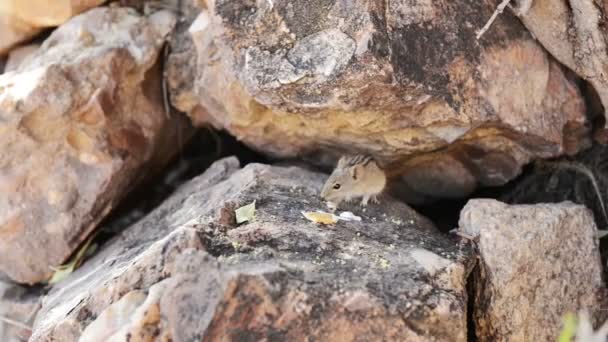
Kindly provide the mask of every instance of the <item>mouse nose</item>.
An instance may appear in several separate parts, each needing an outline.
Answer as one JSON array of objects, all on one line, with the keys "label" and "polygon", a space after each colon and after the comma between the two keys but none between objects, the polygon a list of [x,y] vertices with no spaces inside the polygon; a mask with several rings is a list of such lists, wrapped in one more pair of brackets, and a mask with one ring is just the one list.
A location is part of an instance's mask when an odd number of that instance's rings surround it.
[{"label": "mouse nose", "polygon": [[327,190],[329,189],[324,189],[321,193],[320,197],[324,200],[330,200],[331,195],[331,191]]}]

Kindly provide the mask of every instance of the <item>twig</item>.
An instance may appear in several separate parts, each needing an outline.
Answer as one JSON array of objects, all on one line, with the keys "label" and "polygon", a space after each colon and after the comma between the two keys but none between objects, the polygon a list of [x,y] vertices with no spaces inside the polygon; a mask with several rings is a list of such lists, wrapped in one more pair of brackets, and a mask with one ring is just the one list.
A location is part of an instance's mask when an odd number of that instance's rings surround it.
[{"label": "twig", "polygon": [[476,241],[476,237],[473,236],[463,232],[458,229],[460,228],[455,228],[449,231],[451,233],[467,240],[474,241]]},{"label": "twig", "polygon": [[168,120],[171,116],[171,111],[169,101],[169,96],[168,92],[167,79],[166,64],[168,61],[168,57],[170,52],[169,49],[169,43],[165,42],[162,49],[162,56],[163,59],[162,64],[162,84],[161,82],[163,101],[163,106],[165,114]]},{"label": "twig", "polygon": [[32,328],[29,326],[16,320],[10,318],[2,315],[0,315],[0,321],[4,322],[11,325],[15,326],[19,328],[27,330],[27,331],[32,332]]},{"label": "twig", "polygon": [[512,0],[503,0],[497,7],[496,9],[486,24],[478,31],[477,32],[476,39],[479,40],[483,34],[487,31],[498,15],[501,14],[510,2]]},{"label": "twig", "polygon": [[557,165],[572,170],[576,172],[577,171],[581,173],[587,177],[591,182],[601,207],[603,216],[607,225],[608,223],[608,214],[603,200],[601,191],[595,176],[593,174],[588,168],[579,163],[574,162],[554,161]]}]

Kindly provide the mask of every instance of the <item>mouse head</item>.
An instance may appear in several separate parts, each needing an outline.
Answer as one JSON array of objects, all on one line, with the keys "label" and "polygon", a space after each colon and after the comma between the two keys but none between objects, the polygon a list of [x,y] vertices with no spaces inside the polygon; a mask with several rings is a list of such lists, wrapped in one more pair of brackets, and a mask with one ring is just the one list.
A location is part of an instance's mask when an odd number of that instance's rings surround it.
[{"label": "mouse head", "polygon": [[349,165],[346,158],[342,157],[339,161],[337,166],[327,180],[321,192],[321,197],[326,200],[336,203],[340,202],[343,199],[350,197],[350,192],[356,188],[356,184],[360,179],[362,171],[363,165],[359,164]]}]

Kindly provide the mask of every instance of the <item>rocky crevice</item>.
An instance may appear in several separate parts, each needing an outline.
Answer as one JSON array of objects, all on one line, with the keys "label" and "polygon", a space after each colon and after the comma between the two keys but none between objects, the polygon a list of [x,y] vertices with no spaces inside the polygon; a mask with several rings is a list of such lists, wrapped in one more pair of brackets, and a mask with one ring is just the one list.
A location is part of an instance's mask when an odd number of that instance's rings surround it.
[{"label": "rocky crevice", "polygon": [[[601,56],[587,45],[603,37],[602,16],[585,25],[568,9],[570,24],[556,27],[562,9],[536,1],[500,16],[479,41],[474,36],[496,7],[494,1],[316,1],[120,1],[97,7],[99,2],[56,1],[45,11],[25,11],[37,0],[0,4],[0,271],[8,276],[0,284],[0,339],[9,341],[204,340],[359,340],[466,341],[556,339],[565,313],[588,309],[599,324],[605,317],[604,242],[597,242],[598,229],[607,226],[603,130],[590,131],[593,113],[603,110],[577,76],[591,82],[602,101]],[[379,205],[342,207],[362,219],[325,226],[309,222],[301,212],[327,209],[317,194],[338,156],[346,153],[368,153],[397,176]],[[60,282],[41,288],[18,285],[46,282],[55,268],[77,254],[86,238],[97,233],[83,263]],[[254,201],[256,209],[251,221],[237,225],[235,210]],[[575,46],[584,49],[573,64],[563,55]],[[50,35],[16,46],[50,27]],[[555,42],[565,28],[571,40]],[[575,7],[596,13],[583,2]]]},{"label": "rocky crevice", "polygon": [[[251,164],[239,170],[236,159],[227,159],[216,163],[205,173],[184,186],[162,205],[109,244],[72,275],[73,280],[56,285],[46,298],[35,327],[34,341],[52,338],[67,340],[76,338],[75,332],[106,323],[95,323],[107,307],[135,289],[144,290],[162,283],[179,285],[183,276],[219,272],[221,287],[212,286],[208,277],[191,279],[198,285],[213,291],[223,299],[213,304],[203,297],[180,309],[162,306],[164,298],[160,299],[160,311],[166,309],[181,315],[196,315],[197,307],[211,309],[209,305],[219,305],[205,326],[197,326],[199,334],[205,331],[208,336],[235,338],[241,334],[262,337],[277,334],[298,339],[305,335],[329,338],[339,332],[370,337],[380,333],[388,337],[441,336],[452,339],[452,331],[465,331],[466,304],[465,279],[471,265],[469,248],[464,245],[458,247],[440,234],[429,221],[419,216],[405,205],[390,200],[382,207],[370,207],[362,217],[362,223],[350,222],[333,227],[319,227],[307,221],[299,212],[323,205],[310,194],[321,186],[323,176],[294,168],[282,168]],[[254,221],[240,226],[222,223],[226,218],[222,213],[228,202],[238,207],[256,199],[256,217]],[[194,266],[180,258],[193,254],[204,255],[213,262]],[[160,324],[161,333],[171,336],[182,328],[172,325],[173,317]],[[304,176],[297,187],[288,185],[294,175]],[[72,317],[77,318],[81,328],[67,327]],[[195,267],[193,273],[181,275],[177,269]],[[239,316],[245,307],[255,316]],[[206,248],[222,245],[222,252]],[[174,324],[189,324],[187,320],[180,319]],[[268,321],[256,323],[260,314]],[[124,329],[116,327],[112,332],[121,334]],[[354,324],[365,317],[366,324]],[[455,340],[465,340],[459,334]]]}]

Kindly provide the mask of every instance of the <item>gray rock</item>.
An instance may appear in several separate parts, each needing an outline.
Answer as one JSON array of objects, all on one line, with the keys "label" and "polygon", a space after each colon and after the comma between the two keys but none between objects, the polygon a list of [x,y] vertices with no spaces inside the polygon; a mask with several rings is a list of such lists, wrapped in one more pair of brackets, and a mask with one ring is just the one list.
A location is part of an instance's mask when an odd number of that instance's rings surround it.
[{"label": "gray rock", "polygon": [[0,273],[0,341],[7,342],[18,342],[27,341],[31,334],[31,327],[36,314],[40,307],[40,294],[38,289],[29,289],[17,284],[12,283]]},{"label": "gray rock", "polygon": [[480,256],[479,269],[475,276],[474,316],[477,336],[480,341],[543,341],[556,340],[561,330],[563,317],[567,313],[575,313],[584,309],[598,314],[600,307],[599,295],[603,289],[602,274],[596,227],[591,212],[583,206],[567,202],[557,204],[509,205],[493,200],[470,200],[462,211],[459,224],[461,231],[476,238]]},{"label": "gray rock", "polygon": [[30,56],[40,48],[40,44],[33,43],[26,45],[17,47],[11,50],[7,57],[6,63],[4,67],[4,72],[7,72],[18,69],[19,65],[25,62],[28,56]]},{"label": "gray rock", "polygon": [[[300,211],[323,209],[324,205],[317,197],[325,176],[298,168],[251,164],[241,169],[234,157],[216,162],[208,171],[182,187],[156,210],[112,240],[96,255],[49,293],[36,320],[32,341],[60,340],[74,341],[81,337],[91,341],[130,338],[137,341],[153,337],[157,340],[190,341],[197,340],[303,340],[305,336],[319,340],[351,340],[390,339],[414,341],[466,341],[467,299],[465,281],[474,263],[470,249],[445,237],[427,220],[405,205],[386,197],[381,205],[370,205],[365,211],[354,205],[349,209],[362,217],[362,221],[341,221],[334,226],[319,226],[305,219]],[[257,204],[253,222],[236,225],[234,210],[253,201]]]}]

